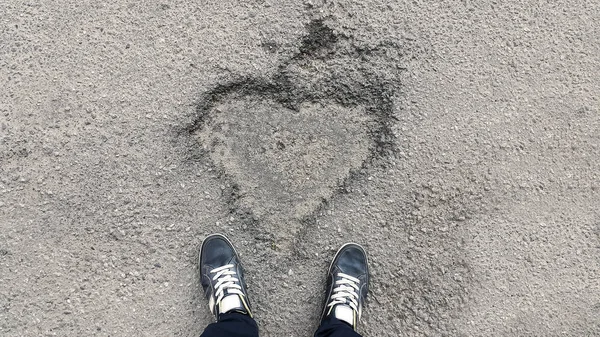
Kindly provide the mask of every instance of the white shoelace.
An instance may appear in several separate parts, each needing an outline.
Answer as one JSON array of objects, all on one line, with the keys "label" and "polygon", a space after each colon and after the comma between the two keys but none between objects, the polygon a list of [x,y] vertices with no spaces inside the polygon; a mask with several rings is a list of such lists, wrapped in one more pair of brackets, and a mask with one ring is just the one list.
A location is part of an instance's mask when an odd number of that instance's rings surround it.
[{"label": "white shoelace", "polygon": [[215,289],[216,305],[218,306],[221,302],[225,296],[233,294],[243,295],[241,285],[239,285],[239,279],[236,277],[237,273],[233,270],[234,266],[233,264],[229,264],[214,269],[210,271],[211,274],[215,274],[212,281],[216,280]]},{"label": "white shoelace", "polygon": [[327,307],[332,307],[338,304],[344,304],[349,306],[356,311],[360,317],[360,310],[358,303],[359,296],[358,294],[360,281],[359,279],[343,273],[338,273],[337,276],[342,279],[335,281],[335,287],[329,303]]}]

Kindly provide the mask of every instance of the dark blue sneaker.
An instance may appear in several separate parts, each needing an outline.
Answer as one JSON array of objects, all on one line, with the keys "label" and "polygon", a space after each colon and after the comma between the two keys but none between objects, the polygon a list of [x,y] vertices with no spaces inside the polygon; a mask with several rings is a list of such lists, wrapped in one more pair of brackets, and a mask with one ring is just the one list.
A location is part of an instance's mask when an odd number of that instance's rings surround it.
[{"label": "dark blue sneaker", "polygon": [[236,312],[252,316],[249,300],[248,300],[246,283],[244,282],[243,271],[238,255],[230,241],[224,235],[218,234],[214,234],[205,238],[200,249],[199,264],[201,282],[205,295],[209,302],[210,309],[218,321],[219,315],[232,312]]},{"label": "dark blue sneaker", "polygon": [[321,321],[332,315],[339,320],[349,324],[356,330],[368,292],[369,281],[368,264],[366,253],[363,247],[354,243],[349,243],[344,245],[339,249],[334,258],[329,269],[327,277],[327,294],[323,311]]}]

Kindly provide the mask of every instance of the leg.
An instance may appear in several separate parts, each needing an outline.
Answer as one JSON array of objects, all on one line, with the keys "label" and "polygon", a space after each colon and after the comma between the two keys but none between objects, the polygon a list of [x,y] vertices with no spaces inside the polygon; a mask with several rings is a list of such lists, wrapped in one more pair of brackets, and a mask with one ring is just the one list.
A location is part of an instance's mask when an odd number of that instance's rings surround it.
[{"label": "leg", "polygon": [[330,315],[323,321],[320,326],[315,333],[314,337],[361,337],[349,324],[339,320],[332,315]]},{"label": "leg", "polygon": [[366,253],[360,245],[350,243],[343,246],[339,249],[332,262],[327,275],[327,294],[321,320],[321,324],[315,334],[315,337],[360,337],[356,330],[368,291],[369,280],[368,265]]},{"label": "leg", "polygon": [[258,328],[256,322],[248,315],[233,312],[231,313],[220,315],[219,321],[211,324],[207,326],[201,337],[258,337]]}]

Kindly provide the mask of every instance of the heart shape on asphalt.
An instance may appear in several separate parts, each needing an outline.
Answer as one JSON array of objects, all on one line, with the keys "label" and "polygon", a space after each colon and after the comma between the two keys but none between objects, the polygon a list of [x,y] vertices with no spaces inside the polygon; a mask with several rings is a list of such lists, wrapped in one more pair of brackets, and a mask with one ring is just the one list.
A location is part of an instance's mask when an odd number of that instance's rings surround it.
[{"label": "heart shape on asphalt", "polygon": [[371,145],[366,126],[371,120],[363,107],[344,107],[332,102],[302,103],[297,111],[287,108],[278,102],[260,97],[247,96],[220,103],[212,110],[213,118],[197,134],[213,162],[224,171],[237,185],[242,196],[239,201],[241,208],[252,210],[253,215],[260,219],[274,218],[281,222],[290,219],[300,220],[310,215],[325,200],[329,200],[342,182],[346,180],[352,170],[359,168],[368,157]]},{"label": "heart shape on asphalt", "polygon": [[351,41],[342,40],[320,21],[313,21],[308,27],[309,32],[299,47],[299,52],[281,65],[274,75],[264,77],[242,78],[219,85],[205,95],[198,106],[198,117],[188,130],[198,141],[204,153],[223,175],[232,188],[228,199],[234,214],[249,215],[253,224],[262,224],[262,231],[276,240],[294,238],[325,202],[330,201],[358,169],[367,167],[371,158],[392,153],[393,144],[390,126],[393,121],[393,86],[371,70],[382,68],[370,66],[369,60],[378,50],[358,50]]}]

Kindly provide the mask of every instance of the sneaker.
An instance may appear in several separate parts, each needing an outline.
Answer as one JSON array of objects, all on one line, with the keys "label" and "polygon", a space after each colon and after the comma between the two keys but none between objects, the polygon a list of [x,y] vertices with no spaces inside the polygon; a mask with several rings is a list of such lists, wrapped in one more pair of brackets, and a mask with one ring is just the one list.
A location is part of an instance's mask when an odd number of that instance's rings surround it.
[{"label": "sneaker", "polygon": [[344,245],[339,249],[334,258],[329,269],[327,277],[327,293],[321,321],[332,315],[339,320],[349,324],[356,330],[358,321],[361,316],[363,306],[367,297],[369,280],[367,256],[364,248],[357,244],[349,243]]},{"label": "sneaker", "polygon": [[252,317],[250,306],[247,296],[247,291],[243,276],[243,270],[238,255],[230,241],[224,235],[218,234],[214,234],[205,238],[202,244],[200,251],[199,262],[201,282],[205,295],[209,302],[210,309],[218,321],[219,315],[232,312],[236,312],[248,315]]}]

